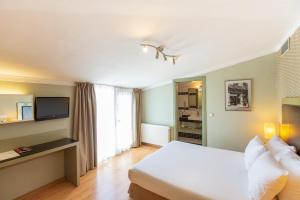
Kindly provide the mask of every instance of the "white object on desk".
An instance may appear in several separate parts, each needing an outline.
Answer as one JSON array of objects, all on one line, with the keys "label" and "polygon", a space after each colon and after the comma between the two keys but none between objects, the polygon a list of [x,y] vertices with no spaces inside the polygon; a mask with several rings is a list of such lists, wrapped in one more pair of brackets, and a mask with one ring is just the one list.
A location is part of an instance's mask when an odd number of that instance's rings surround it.
[{"label": "white object on desk", "polygon": [[0,123],[6,123],[7,121],[7,115],[1,114],[0,115]]},{"label": "white object on desk", "polygon": [[12,150],[13,151],[9,151],[0,153],[0,161],[16,157],[20,156],[20,154],[19,154]]}]

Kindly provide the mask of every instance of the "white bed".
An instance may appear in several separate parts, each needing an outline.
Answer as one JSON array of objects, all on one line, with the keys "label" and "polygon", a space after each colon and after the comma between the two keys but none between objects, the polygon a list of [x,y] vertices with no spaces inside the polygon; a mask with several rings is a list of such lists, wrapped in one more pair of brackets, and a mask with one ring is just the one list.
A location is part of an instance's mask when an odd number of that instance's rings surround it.
[{"label": "white bed", "polygon": [[173,200],[248,200],[247,183],[247,172],[244,165],[244,157],[243,153],[206,147],[175,141],[170,143],[155,153],[147,157],[129,170],[129,177],[132,183],[137,185],[162,197]]}]

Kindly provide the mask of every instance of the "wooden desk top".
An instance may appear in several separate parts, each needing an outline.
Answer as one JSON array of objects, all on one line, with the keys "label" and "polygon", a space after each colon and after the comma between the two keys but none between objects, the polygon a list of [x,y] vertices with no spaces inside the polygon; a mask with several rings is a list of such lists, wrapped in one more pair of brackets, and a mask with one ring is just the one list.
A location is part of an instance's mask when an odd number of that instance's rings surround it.
[{"label": "wooden desk top", "polygon": [[27,152],[21,153],[20,156],[0,161],[0,168],[1,168],[12,165],[29,160],[52,153],[68,148],[74,146],[78,145],[78,141],[69,138],[65,138],[63,139],[57,140],[32,146],[29,147],[33,150]]}]

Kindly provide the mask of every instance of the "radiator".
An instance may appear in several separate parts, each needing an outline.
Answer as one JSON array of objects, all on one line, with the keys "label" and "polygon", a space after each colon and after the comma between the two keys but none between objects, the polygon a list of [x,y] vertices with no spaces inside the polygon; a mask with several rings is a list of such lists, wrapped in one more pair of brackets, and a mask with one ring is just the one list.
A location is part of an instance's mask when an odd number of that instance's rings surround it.
[{"label": "radiator", "polygon": [[170,140],[170,127],[168,126],[154,125],[152,124],[142,123],[141,127],[142,141],[144,143],[152,144],[162,146],[166,145]]}]

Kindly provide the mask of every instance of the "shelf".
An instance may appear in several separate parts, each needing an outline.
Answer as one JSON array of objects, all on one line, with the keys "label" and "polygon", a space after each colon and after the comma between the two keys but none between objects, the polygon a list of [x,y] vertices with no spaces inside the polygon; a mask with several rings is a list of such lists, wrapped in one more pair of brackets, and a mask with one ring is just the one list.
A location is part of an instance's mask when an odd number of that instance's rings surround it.
[{"label": "shelf", "polygon": [[178,107],[178,110],[189,110],[189,107]]},{"label": "shelf", "polygon": [[183,137],[178,137],[178,141],[189,143],[195,144],[202,145],[202,141],[198,139],[187,138]]},{"label": "shelf", "polygon": [[178,132],[178,137],[188,138],[195,139],[201,139],[202,137],[202,135],[198,133],[183,132]]},{"label": "shelf", "polygon": [[190,107],[178,107],[178,110],[193,110],[194,112],[195,109],[199,110],[202,108],[200,107],[192,106]]},{"label": "shelf", "polygon": [[202,120],[191,120],[187,118],[184,118],[180,117],[179,120],[181,122],[189,122],[198,123],[202,123]]},{"label": "shelf", "polygon": [[202,130],[198,128],[199,129],[195,128],[183,127],[179,127],[178,132],[186,132],[196,134],[201,134]]},{"label": "shelf", "polygon": [[188,95],[190,93],[186,92],[179,92],[176,94],[181,95]]},{"label": "shelf", "polygon": [[176,94],[181,95],[198,95],[198,93],[193,93],[195,92],[190,93],[186,92],[179,92]]},{"label": "shelf", "polygon": [[16,121],[18,120],[14,121],[10,121],[2,123],[0,123],[0,126],[3,125],[15,124],[20,123],[30,122],[35,121],[33,119],[31,120],[20,120]]}]

